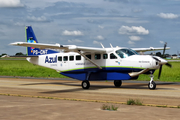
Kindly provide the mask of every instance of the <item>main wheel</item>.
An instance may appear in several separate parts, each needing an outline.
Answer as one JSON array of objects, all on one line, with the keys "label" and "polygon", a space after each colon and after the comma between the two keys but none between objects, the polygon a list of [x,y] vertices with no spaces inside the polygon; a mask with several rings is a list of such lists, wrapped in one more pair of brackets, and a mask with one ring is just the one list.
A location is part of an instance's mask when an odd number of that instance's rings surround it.
[{"label": "main wheel", "polygon": [[122,81],[120,80],[114,80],[114,83],[115,87],[120,87],[122,83]]},{"label": "main wheel", "polygon": [[85,89],[89,89],[90,85],[89,81],[87,80],[86,80],[82,82],[82,88]]},{"label": "main wheel", "polygon": [[148,87],[151,91],[152,90],[156,89],[156,84],[153,80],[151,83],[149,81]]}]

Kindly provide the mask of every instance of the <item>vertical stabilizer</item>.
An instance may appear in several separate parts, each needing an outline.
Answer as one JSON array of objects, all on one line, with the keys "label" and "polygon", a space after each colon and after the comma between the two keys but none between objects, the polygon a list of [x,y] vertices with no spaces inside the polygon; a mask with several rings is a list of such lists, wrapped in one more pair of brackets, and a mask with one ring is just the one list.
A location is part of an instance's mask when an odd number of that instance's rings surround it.
[{"label": "vertical stabilizer", "polygon": [[[31,26],[26,26],[25,29],[26,38],[26,42],[31,43],[38,43],[38,42],[35,35]],[[27,47],[27,55],[30,56],[28,55],[33,55],[33,52],[34,48],[32,47]]]},{"label": "vertical stabilizer", "polygon": [[38,43],[38,42],[35,35],[31,26],[26,26],[26,42],[33,43]]},{"label": "vertical stabilizer", "polygon": [[[39,48],[27,47],[27,54],[28,56],[32,56],[43,55],[48,54],[59,53],[57,51],[46,49],[40,50]],[[37,39],[31,26],[26,26],[25,28],[26,38],[26,42],[31,43],[38,43]]]}]

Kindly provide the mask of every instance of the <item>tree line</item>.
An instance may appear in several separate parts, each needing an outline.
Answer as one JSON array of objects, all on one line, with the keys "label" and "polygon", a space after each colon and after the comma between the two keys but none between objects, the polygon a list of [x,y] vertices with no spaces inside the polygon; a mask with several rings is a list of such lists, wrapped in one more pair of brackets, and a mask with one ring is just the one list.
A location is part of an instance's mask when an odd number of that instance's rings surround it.
[{"label": "tree line", "polygon": [[162,53],[161,52],[157,52],[155,55],[160,57],[165,58],[173,56],[179,56],[176,54],[171,54],[173,55],[168,54],[162,55]]},{"label": "tree line", "polygon": [[[26,56],[26,54],[21,53],[23,52],[19,52],[14,55],[16,56]],[[8,54],[5,53],[2,53],[0,56],[1,57]]]},{"label": "tree line", "polygon": [[[164,58],[169,57],[172,55],[169,54],[165,54],[164,56],[160,53],[162,52],[158,52],[154,55]],[[26,56],[26,54],[21,53],[23,52],[19,52],[14,55],[16,56]],[[1,58],[3,56],[8,54],[5,53],[4,53],[0,55]],[[172,56],[178,56],[179,55],[173,54]],[[153,55],[152,52],[151,55]]]}]

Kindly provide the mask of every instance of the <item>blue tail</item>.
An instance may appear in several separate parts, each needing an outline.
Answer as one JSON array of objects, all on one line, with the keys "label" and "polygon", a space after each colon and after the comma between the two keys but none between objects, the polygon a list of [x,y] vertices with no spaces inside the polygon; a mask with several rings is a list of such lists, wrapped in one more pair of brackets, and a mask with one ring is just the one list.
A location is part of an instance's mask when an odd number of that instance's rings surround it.
[{"label": "blue tail", "polygon": [[[48,54],[59,53],[57,51],[46,49],[40,50],[39,48],[27,47],[27,54],[28,56],[32,56],[43,55]],[[38,42],[35,35],[31,26],[27,26],[25,27],[26,37],[26,42],[31,43],[38,43]]]}]

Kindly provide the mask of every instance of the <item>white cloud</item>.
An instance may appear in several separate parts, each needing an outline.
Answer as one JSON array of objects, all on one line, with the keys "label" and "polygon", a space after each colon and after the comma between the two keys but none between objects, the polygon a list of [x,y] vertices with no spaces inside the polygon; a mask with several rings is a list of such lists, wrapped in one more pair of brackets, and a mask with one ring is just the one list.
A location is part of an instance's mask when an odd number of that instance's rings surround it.
[{"label": "white cloud", "polygon": [[133,12],[136,13],[142,12],[142,9],[132,9]]},{"label": "white cloud", "polygon": [[136,43],[132,41],[128,41],[128,44],[133,45]]},{"label": "white cloud", "polygon": [[84,34],[80,31],[70,31],[67,30],[63,31],[62,35],[75,36],[82,36]]},{"label": "white cloud", "polygon": [[162,44],[166,43],[163,41],[162,41],[158,41]]},{"label": "white cloud", "polygon": [[20,0],[0,0],[0,7],[24,7],[24,6],[21,2]]},{"label": "white cloud", "polygon": [[93,41],[93,44],[99,44],[101,43],[97,41]]},{"label": "white cloud", "polygon": [[160,17],[166,19],[175,19],[179,17],[178,15],[171,13],[159,13],[161,14],[156,14]]},{"label": "white cloud", "polygon": [[15,24],[14,22],[14,25],[19,26],[25,26],[25,24],[20,22],[16,22]]},{"label": "white cloud", "polygon": [[122,26],[119,30],[119,34],[125,34],[129,35],[138,34],[146,35],[149,34],[149,31],[144,28],[145,27],[140,26],[138,27],[134,26],[128,27],[130,26]]},{"label": "white cloud", "polygon": [[104,27],[105,26],[98,25],[99,28],[103,29]]},{"label": "white cloud", "polygon": [[141,40],[141,37],[137,36],[129,36],[130,40],[134,41],[138,41]]},{"label": "white cloud", "polygon": [[43,16],[39,17],[32,16],[28,16],[27,18],[29,21],[38,22],[47,22],[48,21],[46,17]]},{"label": "white cloud", "polygon": [[100,35],[99,35],[95,38],[99,40],[104,40],[104,38]]},{"label": "white cloud", "polygon": [[68,40],[68,43],[80,43],[84,42],[84,41],[77,39],[73,39],[75,40]]}]

